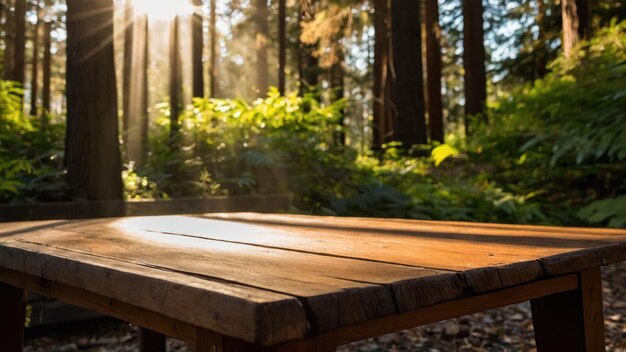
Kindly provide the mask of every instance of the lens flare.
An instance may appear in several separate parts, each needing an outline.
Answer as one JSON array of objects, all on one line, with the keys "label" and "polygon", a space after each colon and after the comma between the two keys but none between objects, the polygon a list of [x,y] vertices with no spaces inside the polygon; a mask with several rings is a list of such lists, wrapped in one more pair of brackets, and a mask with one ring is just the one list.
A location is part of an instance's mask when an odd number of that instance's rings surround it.
[{"label": "lens flare", "polygon": [[165,21],[170,20],[177,16],[184,16],[193,14],[195,10],[190,2],[183,0],[134,0],[134,7],[138,14],[147,14],[150,20]]}]

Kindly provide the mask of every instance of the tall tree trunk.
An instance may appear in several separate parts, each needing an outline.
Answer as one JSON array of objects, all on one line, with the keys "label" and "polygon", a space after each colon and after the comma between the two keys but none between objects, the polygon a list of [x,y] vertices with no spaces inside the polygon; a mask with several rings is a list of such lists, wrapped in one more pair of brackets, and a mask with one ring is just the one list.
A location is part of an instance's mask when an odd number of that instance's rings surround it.
[{"label": "tall tree trunk", "polygon": [[373,147],[378,150],[382,145],[387,142],[387,135],[390,130],[386,123],[387,117],[387,111],[389,103],[386,92],[387,92],[389,69],[389,9],[388,0],[375,0],[374,5],[375,9],[374,18],[375,39],[374,46],[374,63],[373,72],[374,78],[373,93],[374,97],[373,108]]},{"label": "tall tree trunk", "polygon": [[585,40],[590,38],[592,34],[591,21],[590,15],[589,4],[591,0],[576,0],[577,11],[578,23],[579,21],[578,28],[578,35],[579,39],[585,39]]},{"label": "tall tree trunk", "polygon": [[[316,44],[308,45],[299,40],[299,45],[300,47],[298,61],[299,81],[299,94],[303,95],[314,90],[319,82],[319,76],[318,59],[313,54],[316,48]],[[309,0],[307,7],[301,5],[299,19],[298,17],[299,24],[298,28],[301,28],[301,23],[314,19],[315,15],[315,9],[317,4],[316,0]]]},{"label": "tall tree trunk", "polygon": [[483,8],[481,0],[463,0],[464,36],[464,47],[463,60],[465,73],[464,78],[465,102],[465,124],[466,134],[469,134],[469,121],[472,116],[479,116],[484,122],[488,121],[485,113],[486,95],[486,81],[485,58],[483,18]]},{"label": "tall tree trunk", "polygon": [[128,87],[129,99],[128,109],[126,113],[127,119],[125,129],[125,145],[128,159],[135,162],[135,165],[140,169],[143,165],[146,147],[147,111],[147,55],[148,38],[147,37],[147,14],[133,19],[133,37],[132,70],[129,77]]},{"label": "tall tree trunk", "polygon": [[37,116],[38,112],[37,108],[38,88],[39,50],[40,25],[41,21],[40,16],[41,13],[40,8],[40,2],[37,0],[35,4],[36,8],[36,15],[37,19],[35,25],[33,29],[33,37],[32,44],[33,42],[32,54],[31,91],[30,114],[32,116]]},{"label": "tall tree trunk", "polygon": [[[343,54],[339,54],[335,63],[331,66],[330,71],[331,76],[330,79],[330,85],[332,93],[332,97],[333,101],[338,101],[344,98],[345,94],[345,74],[343,66],[344,62]],[[335,145],[340,147],[345,145],[346,141],[345,126],[345,111],[342,109],[339,113],[339,127],[342,129],[335,134]]]},{"label": "tall tree trunk", "polygon": [[13,68],[13,75],[11,79],[18,82],[23,86],[25,82],[25,64],[26,30],[26,4],[27,0],[15,0],[15,42]]},{"label": "tall tree trunk", "polygon": [[268,76],[267,67],[268,69],[267,56],[268,28],[268,11],[267,0],[256,0],[256,14],[255,18],[256,32],[256,36],[255,40],[257,59],[257,64],[256,68],[257,72],[256,88],[258,92],[258,97],[263,97],[267,95],[268,81]]},{"label": "tall tree trunk", "polygon": [[121,163],[118,141],[117,99],[113,43],[113,0],[67,0],[67,111],[66,156],[67,176],[71,195],[75,198],[94,200],[122,199]]},{"label": "tall tree trunk", "polygon": [[50,88],[51,80],[51,44],[52,20],[44,22],[44,27],[43,35],[44,43],[43,42],[44,50],[43,63],[42,92],[42,106],[44,114],[49,114],[51,107],[50,100],[51,102],[51,92]]},{"label": "tall tree trunk", "polygon": [[425,7],[426,40],[427,52],[427,79],[429,128],[431,141],[444,142],[444,136],[441,89],[442,68],[439,19],[439,10],[437,0],[426,0]]},{"label": "tall tree trunk", "polygon": [[210,81],[209,86],[209,97],[214,98],[218,96],[219,85],[218,78],[218,70],[217,72],[218,58],[218,36],[216,24],[217,15],[216,12],[216,0],[210,0],[210,16],[209,21],[210,40],[209,77]]},{"label": "tall tree trunk", "polygon": [[548,54],[547,40],[546,37],[547,31],[546,27],[547,11],[548,6],[544,0],[536,0],[537,6],[537,14],[535,18],[535,21],[538,27],[538,37],[534,48],[535,56],[535,69],[537,78],[542,78],[547,74]]},{"label": "tall tree trunk", "polygon": [[192,16],[192,62],[192,80],[193,92],[192,90],[193,97],[197,97],[201,98],[204,97],[204,85],[203,56],[204,44],[203,21],[203,17],[199,12],[202,6],[202,0],[193,0],[193,4],[195,8],[195,12]]},{"label": "tall tree trunk", "polygon": [[141,90],[142,94],[142,101],[141,116],[142,120],[141,127],[142,155],[142,160],[146,159],[148,147],[149,110],[149,85],[148,74],[150,59],[149,53],[150,51],[149,43],[150,38],[149,31],[149,21],[148,16],[146,13],[141,19],[141,23],[143,23],[144,33],[144,47],[142,71],[143,73]]},{"label": "tall tree trunk", "polygon": [[286,60],[286,0],[279,0],[278,7],[279,12],[278,16],[279,26],[279,60],[278,83],[278,88],[281,95],[285,95],[286,78],[285,74]]},{"label": "tall tree trunk", "polygon": [[126,140],[129,132],[130,119],[131,89],[130,90],[133,61],[134,14],[133,5],[131,0],[125,0],[124,7],[124,46],[123,69],[123,89],[122,93],[123,97],[122,99],[123,103],[123,123],[124,137]]},{"label": "tall tree trunk", "polygon": [[427,138],[423,84],[423,76],[421,35],[420,2],[413,0],[391,0],[392,46],[392,59],[394,72],[393,79],[394,83],[393,100],[397,113],[397,139],[402,143],[403,147],[407,149],[416,144],[427,144]]},{"label": "tall tree trunk", "polygon": [[177,15],[171,23],[170,40],[170,78],[169,83],[170,105],[170,141],[171,145],[175,145],[175,139],[179,128],[178,121],[181,110],[182,99],[181,64],[180,50],[179,29],[179,18]]},{"label": "tall tree trunk", "polygon": [[16,20],[14,11],[11,10],[11,0],[7,0],[6,7],[6,15],[5,32],[4,43],[5,45],[3,63],[3,79],[8,80],[13,79],[14,75],[14,66],[15,44],[15,24]]},{"label": "tall tree trunk", "polygon": [[573,48],[579,40],[579,23],[577,7],[577,0],[561,0],[562,10],[562,46],[565,57],[569,57]]}]

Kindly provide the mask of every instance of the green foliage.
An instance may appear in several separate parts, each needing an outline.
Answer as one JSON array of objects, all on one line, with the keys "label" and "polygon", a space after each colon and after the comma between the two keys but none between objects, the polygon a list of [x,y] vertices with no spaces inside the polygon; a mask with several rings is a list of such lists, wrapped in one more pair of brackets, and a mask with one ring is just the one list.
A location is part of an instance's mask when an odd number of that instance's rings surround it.
[{"label": "green foliage", "polygon": [[64,126],[59,125],[49,125],[44,121],[24,116],[21,110],[22,90],[16,83],[7,81],[0,81],[0,202],[26,202],[60,200],[67,196],[67,188],[63,179],[64,172],[62,166]]}]

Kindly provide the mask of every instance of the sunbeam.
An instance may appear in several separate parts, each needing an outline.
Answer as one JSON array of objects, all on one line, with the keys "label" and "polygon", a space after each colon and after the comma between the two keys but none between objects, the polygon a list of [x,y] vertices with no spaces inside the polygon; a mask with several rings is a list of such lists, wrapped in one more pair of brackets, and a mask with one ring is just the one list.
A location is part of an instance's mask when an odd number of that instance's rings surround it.
[{"label": "sunbeam", "polygon": [[157,20],[165,21],[170,20],[177,16],[183,16],[192,14],[194,12],[194,8],[190,2],[177,0],[134,0],[134,7],[139,14],[147,14],[150,20]]}]

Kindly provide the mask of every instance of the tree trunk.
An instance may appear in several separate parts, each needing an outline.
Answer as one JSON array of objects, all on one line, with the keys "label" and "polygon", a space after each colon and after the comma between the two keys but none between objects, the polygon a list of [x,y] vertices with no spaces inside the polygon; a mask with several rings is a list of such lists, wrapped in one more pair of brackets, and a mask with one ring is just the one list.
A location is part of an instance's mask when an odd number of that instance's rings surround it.
[{"label": "tree trunk", "polygon": [[539,79],[543,78],[547,73],[548,55],[548,49],[546,36],[547,32],[546,26],[547,14],[547,10],[548,6],[544,0],[537,0],[537,14],[535,18],[535,21],[538,27],[538,36],[536,44],[534,48],[535,56],[535,76]]},{"label": "tree trunk", "polygon": [[425,5],[426,38],[427,54],[427,79],[429,128],[431,141],[444,142],[444,134],[442,108],[441,83],[442,71],[439,17],[439,10],[437,0],[426,0]]},{"label": "tree trunk", "polygon": [[218,96],[219,85],[218,78],[217,68],[218,60],[218,55],[217,46],[218,36],[216,24],[216,20],[217,16],[216,11],[216,0],[210,0],[210,17],[209,21],[210,41],[210,50],[209,77],[210,81],[209,86],[209,97],[214,98]]},{"label": "tree trunk", "polygon": [[128,89],[128,98],[129,102],[128,109],[126,113],[127,119],[125,129],[125,146],[128,159],[135,162],[135,165],[140,169],[143,165],[146,147],[147,123],[147,77],[148,65],[147,56],[148,39],[147,14],[133,20],[133,40],[132,69],[129,76]]},{"label": "tree trunk", "polygon": [[286,59],[286,0],[279,0],[278,6],[279,8],[278,20],[279,22],[279,59],[278,82],[278,89],[280,94],[283,95],[285,94],[286,79],[285,75]]},{"label": "tree trunk", "polygon": [[484,44],[483,13],[482,0],[467,0],[463,2],[463,12],[464,24],[463,28],[464,38],[463,44],[464,44],[463,60],[465,73],[464,78],[465,102],[465,124],[466,134],[469,134],[470,117],[479,116],[485,123],[487,119],[485,112],[486,95],[485,49]]},{"label": "tree trunk", "polygon": [[141,91],[143,92],[142,97],[142,106],[141,113],[142,120],[141,129],[142,133],[141,137],[142,143],[142,159],[145,159],[147,155],[148,145],[149,112],[149,85],[148,74],[150,59],[149,53],[150,49],[149,43],[150,38],[149,31],[149,21],[148,16],[146,13],[141,20],[143,24],[144,32],[144,41],[143,70],[143,77]]},{"label": "tree trunk", "polygon": [[47,20],[44,24],[44,31],[43,35],[44,43],[43,70],[42,85],[43,83],[42,92],[42,106],[44,114],[49,114],[51,107],[50,100],[51,102],[51,92],[50,88],[51,80],[51,42],[52,22]]},{"label": "tree trunk", "polygon": [[589,9],[590,3],[589,5],[590,0],[576,0],[578,22],[578,35],[579,39],[583,39],[585,40],[590,39],[592,34],[590,13]]},{"label": "tree trunk", "polygon": [[393,79],[394,83],[393,100],[397,113],[397,138],[402,144],[404,148],[409,149],[412,145],[428,143],[427,138],[423,84],[423,76],[421,35],[420,2],[413,0],[391,0],[392,45]]},{"label": "tree trunk", "polygon": [[114,64],[113,35],[113,0],[67,0],[67,111],[66,156],[67,176],[71,195],[75,198],[91,200],[109,200],[122,198],[121,164],[118,141],[118,128],[116,78]]},{"label": "tree trunk", "polygon": [[172,146],[175,145],[175,139],[179,128],[178,119],[181,112],[182,96],[182,85],[181,78],[182,74],[181,69],[180,46],[179,33],[179,18],[177,15],[171,23],[170,40],[170,78],[169,83],[170,105],[170,142]]},{"label": "tree trunk", "polygon": [[[299,40],[299,45],[300,47],[298,61],[299,81],[299,94],[303,95],[314,90],[319,83],[318,70],[318,59],[313,54],[317,45],[312,45],[306,44]],[[298,17],[299,24],[298,28],[301,28],[302,23],[308,20],[312,20],[315,16],[316,0],[309,0],[308,7],[301,6],[299,19]]]},{"label": "tree trunk", "polygon": [[26,29],[26,0],[16,0],[15,5],[15,42],[13,68],[13,74],[11,80],[18,82],[23,86],[25,82],[25,59]]},{"label": "tree trunk", "polygon": [[265,97],[267,94],[268,82],[267,67],[268,69],[267,56],[268,26],[268,11],[267,0],[256,0],[256,14],[255,18],[256,32],[256,36],[255,41],[257,57],[257,76],[256,87],[259,97]]},{"label": "tree trunk", "polygon": [[573,48],[579,40],[579,23],[577,7],[577,0],[561,0],[562,10],[562,29],[563,35],[562,46],[565,57],[569,57]]},{"label": "tree trunk", "polygon": [[192,62],[193,97],[204,98],[204,82],[203,57],[204,44],[203,21],[203,16],[197,12],[202,8],[202,0],[192,0],[196,11],[192,16]]},{"label": "tree trunk", "polygon": [[124,4],[124,47],[123,70],[123,100],[123,123],[124,137],[126,140],[129,132],[130,119],[131,86],[131,78],[133,62],[133,53],[134,21],[134,14],[132,2],[130,0],[126,0]]},{"label": "tree trunk", "polygon": [[35,25],[33,29],[33,37],[32,44],[33,42],[32,54],[31,91],[30,114],[32,116],[37,116],[38,112],[37,108],[38,86],[39,52],[40,22],[41,24],[40,14],[41,14],[39,1],[35,2],[36,10],[36,15],[37,19]]},{"label": "tree trunk", "polygon": [[3,66],[3,79],[8,80],[13,79],[14,73],[14,66],[15,44],[15,24],[16,20],[14,11],[11,10],[11,1],[7,0],[6,9],[5,35],[4,40],[5,47],[4,51]]},{"label": "tree trunk", "polygon": [[374,80],[373,93],[374,97],[373,108],[373,145],[374,149],[380,149],[383,144],[387,142],[387,135],[389,131],[393,131],[393,128],[390,129],[387,123],[387,112],[389,104],[386,93],[388,84],[389,68],[389,11],[388,0],[375,0],[374,5],[375,9],[374,18],[375,39],[374,46],[374,65],[373,70]]},{"label": "tree trunk", "polygon": [[[345,92],[345,74],[343,66],[344,57],[341,53],[337,58],[337,61],[331,66],[330,71],[331,75],[330,80],[330,85],[332,93],[332,101],[338,101],[344,98]],[[336,133],[334,137],[336,146],[340,147],[344,146],[346,142],[345,125],[345,111],[342,109],[339,113],[339,126],[341,130]]]}]

